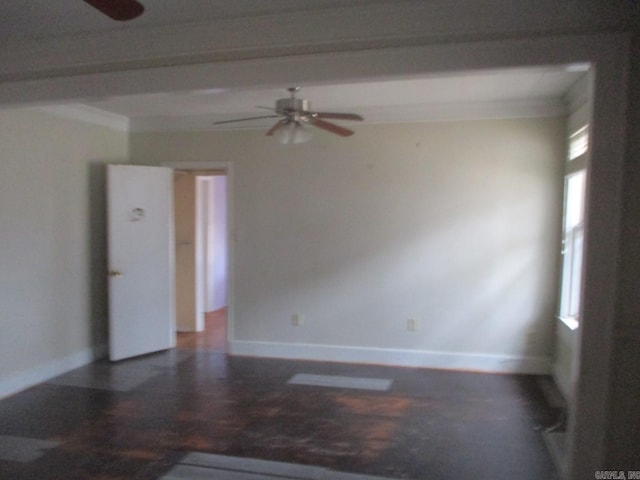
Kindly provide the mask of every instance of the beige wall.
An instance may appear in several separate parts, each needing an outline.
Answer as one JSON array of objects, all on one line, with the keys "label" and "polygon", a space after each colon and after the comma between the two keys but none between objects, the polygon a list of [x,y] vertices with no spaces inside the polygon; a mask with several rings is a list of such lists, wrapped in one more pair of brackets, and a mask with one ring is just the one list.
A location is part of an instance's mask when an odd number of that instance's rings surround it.
[{"label": "beige wall", "polygon": [[565,398],[568,402],[572,401],[575,376],[575,364],[576,352],[578,345],[577,331],[571,329],[563,322],[559,320],[556,323],[556,331],[553,373],[554,380]]},{"label": "beige wall", "polygon": [[95,347],[106,344],[106,280],[104,228],[104,164],[108,162],[124,162],[129,154],[127,133],[61,118],[35,110],[0,110],[0,350],[0,396],[90,360]]},{"label": "beige wall", "polygon": [[[356,136],[346,139],[319,132],[309,144],[284,148],[260,132],[133,133],[131,140],[132,163],[177,161],[229,161],[233,163],[233,276],[234,320],[231,347],[234,352],[264,355],[325,357],[365,361],[392,360],[421,365],[506,370],[546,370],[552,352],[557,284],[557,266],[565,128],[563,119],[530,119],[357,127]],[[297,313],[305,314],[304,326],[292,327],[291,317]],[[419,320],[419,330],[407,331],[409,317]]]}]

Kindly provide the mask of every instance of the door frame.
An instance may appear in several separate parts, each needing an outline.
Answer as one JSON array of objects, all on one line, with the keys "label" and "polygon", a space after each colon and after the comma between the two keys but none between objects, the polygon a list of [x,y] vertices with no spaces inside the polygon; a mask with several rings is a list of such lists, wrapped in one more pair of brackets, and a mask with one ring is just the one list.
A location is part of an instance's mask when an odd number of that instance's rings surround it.
[{"label": "door frame", "polygon": [[233,237],[234,227],[233,188],[234,188],[233,165],[231,162],[208,161],[189,161],[181,162],[177,161],[175,162],[163,162],[159,166],[168,167],[175,171],[192,170],[196,171],[201,170],[216,170],[225,172],[227,183],[227,189],[226,193],[227,199],[226,211],[227,221],[227,268],[226,272],[227,286],[227,313],[226,317],[227,329],[227,345],[234,339],[234,274],[235,270]]}]

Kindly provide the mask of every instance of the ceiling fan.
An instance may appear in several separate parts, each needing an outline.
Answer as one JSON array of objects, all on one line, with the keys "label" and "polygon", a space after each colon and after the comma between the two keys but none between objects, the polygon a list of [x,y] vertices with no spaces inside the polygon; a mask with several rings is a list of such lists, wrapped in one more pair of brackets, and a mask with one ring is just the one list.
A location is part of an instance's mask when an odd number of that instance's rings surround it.
[{"label": "ceiling fan", "polygon": [[302,143],[312,138],[308,127],[313,126],[344,137],[353,135],[354,131],[325,120],[328,119],[362,121],[363,117],[353,113],[320,112],[312,111],[310,102],[305,99],[297,98],[296,94],[300,89],[299,85],[287,89],[291,97],[276,100],[275,108],[265,107],[257,107],[271,110],[275,114],[215,122],[214,125],[232,123],[265,118],[281,118],[267,131],[266,135],[270,136],[275,134],[282,143]]},{"label": "ceiling fan", "polygon": [[118,21],[126,21],[139,17],[144,11],[144,6],[136,0],[84,0],[84,1],[112,19]]}]

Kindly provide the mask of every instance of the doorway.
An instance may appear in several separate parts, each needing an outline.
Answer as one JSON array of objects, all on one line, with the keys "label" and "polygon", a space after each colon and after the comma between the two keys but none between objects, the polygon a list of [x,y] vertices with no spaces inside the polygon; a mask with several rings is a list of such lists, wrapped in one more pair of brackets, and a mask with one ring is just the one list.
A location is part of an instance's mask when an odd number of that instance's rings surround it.
[{"label": "doorway", "polygon": [[200,348],[226,352],[227,332],[228,268],[227,176],[224,170],[204,170],[174,169],[174,203],[176,290],[176,318],[177,346],[181,348]]}]

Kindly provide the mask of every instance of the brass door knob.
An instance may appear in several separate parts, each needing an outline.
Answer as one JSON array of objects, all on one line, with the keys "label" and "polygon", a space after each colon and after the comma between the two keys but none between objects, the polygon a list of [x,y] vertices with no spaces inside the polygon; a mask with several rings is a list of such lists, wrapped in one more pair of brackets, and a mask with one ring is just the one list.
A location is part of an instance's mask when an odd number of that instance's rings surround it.
[{"label": "brass door knob", "polygon": [[114,270],[110,270],[108,274],[111,277],[118,277],[122,276],[122,273],[120,271]]}]

